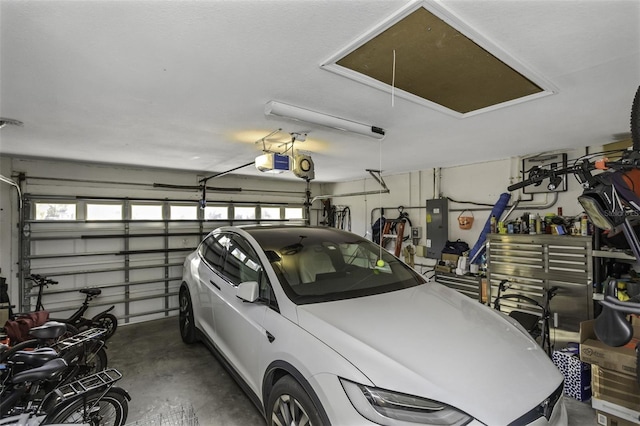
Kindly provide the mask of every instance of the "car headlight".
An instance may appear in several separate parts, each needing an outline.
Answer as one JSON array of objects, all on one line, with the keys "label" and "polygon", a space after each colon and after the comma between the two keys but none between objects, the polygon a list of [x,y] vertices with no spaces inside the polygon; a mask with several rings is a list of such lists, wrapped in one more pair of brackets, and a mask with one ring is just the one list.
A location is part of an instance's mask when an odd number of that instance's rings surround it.
[{"label": "car headlight", "polygon": [[469,415],[443,403],[423,398],[358,384],[341,378],[341,383],[349,399],[354,407],[361,415],[375,423],[387,426],[394,426],[409,423],[419,424],[461,426],[470,423],[473,419]]}]

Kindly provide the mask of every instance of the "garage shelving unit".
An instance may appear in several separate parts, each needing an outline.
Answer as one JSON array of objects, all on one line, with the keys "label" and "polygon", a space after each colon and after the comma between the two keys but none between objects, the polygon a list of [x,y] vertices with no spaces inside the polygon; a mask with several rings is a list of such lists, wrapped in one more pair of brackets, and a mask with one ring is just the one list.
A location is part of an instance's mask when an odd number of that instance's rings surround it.
[{"label": "garage shelving unit", "polygon": [[[168,219],[171,205],[198,206],[199,201],[180,199],[157,198],[71,197],[25,194],[23,198],[23,216],[20,222],[20,311],[29,311],[33,306],[31,283],[26,278],[32,273],[46,276],[58,281],[58,285],[45,289],[43,304],[54,318],[71,314],[84,300],[78,289],[89,287],[100,287],[103,293],[91,302],[89,316],[101,311],[106,306],[115,305],[114,314],[124,322],[147,320],[169,315],[178,309],[178,291],[182,276],[182,267],[185,257],[196,248],[202,237],[218,226],[240,224],[289,222],[287,219],[259,219],[261,207],[276,207],[283,209],[287,206],[302,207],[302,203],[295,204],[283,203],[209,201],[209,205],[228,207],[229,216],[225,219],[205,219],[200,208],[197,219]],[[78,216],[73,220],[44,220],[35,218],[34,210],[37,203],[73,203],[77,205]],[[122,205],[123,220],[86,220],[83,206],[88,203]],[[136,203],[162,205],[162,219],[134,220],[130,218],[131,205]],[[234,219],[233,209],[239,206],[256,206],[256,219]]]},{"label": "garage shelving unit", "polygon": [[482,301],[482,277],[471,275],[458,275],[454,273],[436,272],[436,281],[439,283],[451,288],[480,302]]},{"label": "garage shelving unit", "polygon": [[[579,323],[593,318],[593,250],[591,237],[551,235],[505,234],[488,234],[487,277],[490,289],[488,303],[492,306],[497,295],[499,282],[504,279],[512,280],[508,293],[520,293],[542,302],[543,290],[555,286],[560,287],[557,295],[551,300],[552,326],[551,338],[557,348],[566,347],[566,343],[578,341]],[[524,305],[504,300],[502,304],[504,311],[519,310],[536,314],[542,312]]]}]

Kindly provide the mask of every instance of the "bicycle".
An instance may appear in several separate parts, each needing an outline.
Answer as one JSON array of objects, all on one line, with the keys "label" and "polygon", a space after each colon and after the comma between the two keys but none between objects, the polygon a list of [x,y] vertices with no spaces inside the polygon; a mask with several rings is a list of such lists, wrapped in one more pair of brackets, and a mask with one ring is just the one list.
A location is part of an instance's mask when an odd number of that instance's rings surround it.
[{"label": "bicycle", "polygon": [[[80,307],[68,318],[50,318],[54,321],[64,322],[71,325],[81,332],[91,328],[99,328],[107,330],[103,337],[106,342],[115,332],[117,328],[117,317],[109,312],[115,308],[115,305],[97,314],[91,318],[82,317],[89,308],[89,302],[101,294],[102,290],[98,288],[87,288],[78,290],[78,291],[86,296]],[[44,310],[42,299],[43,288],[49,285],[55,285],[59,282],[42,276],[33,274],[29,278],[38,288],[38,292],[36,302],[36,311]]]},{"label": "bicycle", "polygon": [[107,357],[103,341],[99,338],[106,331],[102,329],[92,329],[67,338],[63,340],[52,340],[63,334],[67,326],[62,323],[48,322],[44,326],[33,328],[33,333],[37,338],[20,344],[0,352],[0,367],[0,399],[4,401],[11,389],[11,377],[24,371],[39,367],[54,359],[60,359],[66,362],[67,367],[59,376],[55,383],[43,385],[42,389],[48,392],[56,387],[107,368]]},{"label": "bicycle", "polygon": [[31,421],[30,425],[73,423],[82,423],[92,425],[122,426],[125,422],[128,414],[128,401],[132,400],[125,390],[114,386],[116,381],[120,380],[122,374],[114,369],[108,369],[55,388],[39,400],[39,391],[45,383],[53,381],[65,371],[67,364],[62,358],[56,358],[40,366],[18,373],[11,378],[12,390],[2,400],[0,408],[4,417],[1,424],[11,424],[7,419],[18,421],[26,419]]},{"label": "bicycle", "polygon": [[[597,161],[590,161],[595,154],[580,158],[571,166],[562,168],[552,165],[549,169],[536,166],[529,170],[528,178],[518,183],[509,186],[507,190],[512,191],[531,185],[540,185],[544,180],[549,179],[548,188],[552,190],[558,186],[564,176],[573,174],[585,189],[578,199],[588,217],[597,228],[611,232],[622,232],[629,247],[636,259],[640,259],[640,241],[629,218],[640,214],[640,87],[637,88],[631,108],[631,127],[632,149],[623,151],[620,161],[609,161],[605,158]],[[602,311],[595,321],[594,331],[598,339],[610,346],[623,346],[633,338],[633,328],[625,315],[632,314],[640,315],[640,303],[619,301],[616,296],[616,284],[613,280],[604,290],[604,299],[599,302],[602,307]],[[594,175],[595,170],[603,171]]]},{"label": "bicycle", "polygon": [[[559,288],[555,286],[548,289],[544,288],[543,293],[542,303],[530,297],[519,293],[503,294],[504,291],[508,290],[511,286],[507,284],[509,280],[503,280],[499,283],[497,296],[494,302],[494,309],[501,311],[501,301],[508,300],[513,302],[517,305],[507,314],[519,323],[531,336],[545,351],[550,358],[553,352],[553,346],[551,341],[550,328],[551,315],[550,302],[557,293]],[[532,310],[540,310],[541,314],[529,312]],[[527,309],[530,311],[520,310],[522,309]]]},{"label": "bicycle", "polygon": [[56,342],[59,338],[64,338],[67,334],[68,325],[63,323],[53,322],[47,322],[40,326],[31,328],[30,330],[32,339],[22,341],[12,346],[4,345],[0,345],[0,363],[4,362],[15,353],[22,350],[28,349],[48,347]]}]

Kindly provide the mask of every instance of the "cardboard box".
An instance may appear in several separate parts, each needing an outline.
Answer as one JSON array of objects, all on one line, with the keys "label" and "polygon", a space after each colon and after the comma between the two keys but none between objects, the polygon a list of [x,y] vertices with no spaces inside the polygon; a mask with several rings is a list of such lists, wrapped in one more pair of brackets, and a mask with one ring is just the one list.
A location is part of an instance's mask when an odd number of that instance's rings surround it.
[{"label": "cardboard box", "polygon": [[440,272],[451,273],[452,271],[452,267],[443,265],[436,265],[435,267],[435,271]]},{"label": "cardboard box", "polygon": [[[627,347],[611,347],[598,340],[596,336],[593,328],[595,320],[584,321],[580,325],[580,359],[584,362],[604,368],[632,375],[636,375],[636,354],[634,349]],[[634,325],[634,337],[640,337],[640,326]]]},{"label": "cardboard box", "polygon": [[626,420],[612,414],[598,410],[596,410],[596,417],[598,425],[607,426],[633,426],[639,423],[637,423]]},{"label": "cardboard box", "polygon": [[607,413],[621,419],[629,422],[634,425],[640,424],[640,412],[632,410],[610,402],[601,400],[594,397],[592,400],[592,406],[595,410]]},{"label": "cardboard box", "polygon": [[580,361],[578,347],[573,348],[569,347],[561,350],[554,351],[552,355],[552,360],[565,377],[564,394],[579,401],[585,401],[591,398],[592,394],[591,381],[591,365],[587,363]]},{"label": "cardboard box", "polygon": [[448,266],[451,266],[456,267],[458,263],[459,255],[453,254],[443,253],[441,257],[441,260],[445,262]]},{"label": "cardboard box", "polygon": [[614,403],[626,408],[636,411],[640,411],[640,386],[635,375],[630,375],[611,370],[605,369],[594,365],[592,369],[592,386],[593,396],[598,399]]}]

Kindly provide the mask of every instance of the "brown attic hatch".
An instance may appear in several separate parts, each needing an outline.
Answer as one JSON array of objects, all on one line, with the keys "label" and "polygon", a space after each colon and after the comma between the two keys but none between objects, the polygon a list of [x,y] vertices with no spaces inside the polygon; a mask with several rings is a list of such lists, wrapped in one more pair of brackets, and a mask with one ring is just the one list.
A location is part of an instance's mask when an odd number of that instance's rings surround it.
[{"label": "brown attic hatch", "polygon": [[[397,95],[430,106],[435,106],[464,116],[482,110],[489,109],[551,93],[530,78],[525,76],[478,44],[435,14],[425,8],[422,2],[415,10],[410,10],[389,26],[389,22],[374,30],[358,42],[337,54],[322,67],[387,91],[392,91]],[[476,34],[472,36],[475,40],[483,38]],[[456,23],[458,28],[464,27],[463,23]],[[395,53],[395,82],[394,77],[394,49]]]}]

